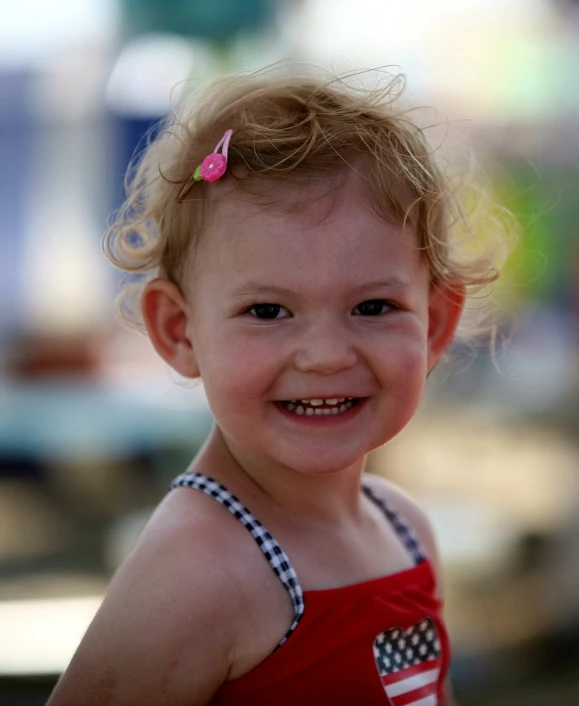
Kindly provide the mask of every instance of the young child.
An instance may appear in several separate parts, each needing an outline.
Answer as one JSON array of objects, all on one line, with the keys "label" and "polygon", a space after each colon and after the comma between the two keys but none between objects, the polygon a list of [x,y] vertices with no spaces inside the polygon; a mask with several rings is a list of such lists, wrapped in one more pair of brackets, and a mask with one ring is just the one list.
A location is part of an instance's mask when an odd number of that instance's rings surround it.
[{"label": "young child", "polygon": [[452,341],[467,297],[498,276],[485,248],[452,230],[457,202],[421,131],[398,106],[397,86],[376,93],[313,78],[257,76],[219,78],[188,101],[149,145],[130,183],[128,200],[105,240],[111,261],[133,275],[123,303],[125,317],[134,314],[135,289],[145,328],[159,356],[184,377],[202,379],[215,422],[210,438],[155,511],[133,551],[114,578],[102,606],[50,700],[50,706],[161,706],[241,705],[428,706],[451,704],[445,686],[451,653],[443,621],[437,550],[427,518],[409,497],[383,479],[363,473],[368,452],[390,441],[414,417],[428,376]]}]

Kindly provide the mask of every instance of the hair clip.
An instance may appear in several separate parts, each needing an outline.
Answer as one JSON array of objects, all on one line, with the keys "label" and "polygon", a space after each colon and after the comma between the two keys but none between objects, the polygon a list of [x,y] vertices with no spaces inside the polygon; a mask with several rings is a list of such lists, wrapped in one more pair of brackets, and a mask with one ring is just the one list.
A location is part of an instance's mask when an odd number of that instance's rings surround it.
[{"label": "hair clip", "polygon": [[182,202],[188,194],[195,182],[202,181],[212,182],[222,177],[226,171],[227,165],[229,143],[233,130],[228,128],[214,149],[212,153],[205,157],[202,162],[198,165],[184,185],[178,195],[177,199],[178,203]]}]

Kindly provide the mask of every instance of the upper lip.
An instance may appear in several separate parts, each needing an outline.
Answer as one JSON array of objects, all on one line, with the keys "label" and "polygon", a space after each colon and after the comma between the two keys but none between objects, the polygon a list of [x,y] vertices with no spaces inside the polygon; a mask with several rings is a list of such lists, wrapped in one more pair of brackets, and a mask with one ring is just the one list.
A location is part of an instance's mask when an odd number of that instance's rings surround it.
[{"label": "upper lip", "polygon": [[281,401],[294,401],[318,399],[326,400],[329,399],[340,399],[344,398],[348,399],[361,399],[363,396],[340,393],[340,394],[329,394],[322,395],[312,394],[305,396],[295,396],[283,398]]}]

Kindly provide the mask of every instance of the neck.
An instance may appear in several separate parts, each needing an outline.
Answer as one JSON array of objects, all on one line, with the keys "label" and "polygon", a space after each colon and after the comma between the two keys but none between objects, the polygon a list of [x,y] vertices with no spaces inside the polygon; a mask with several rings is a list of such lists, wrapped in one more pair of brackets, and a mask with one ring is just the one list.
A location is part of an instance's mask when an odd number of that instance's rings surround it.
[{"label": "neck", "polygon": [[272,467],[261,460],[253,458],[233,443],[216,425],[195,463],[199,469],[219,469],[219,480],[233,488],[238,488],[249,498],[253,496],[257,502],[266,502],[276,512],[300,524],[318,525],[344,524],[349,521],[359,521],[363,514],[363,503],[360,491],[360,483],[365,464],[365,458],[355,465],[330,474],[307,475],[283,466]]}]

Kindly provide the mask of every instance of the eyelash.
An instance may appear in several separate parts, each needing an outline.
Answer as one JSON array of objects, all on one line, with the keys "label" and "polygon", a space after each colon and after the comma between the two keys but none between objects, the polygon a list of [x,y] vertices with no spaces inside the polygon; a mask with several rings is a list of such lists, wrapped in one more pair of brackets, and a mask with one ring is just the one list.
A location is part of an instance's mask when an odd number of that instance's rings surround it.
[{"label": "eyelash", "polygon": [[[260,320],[268,320],[270,321],[279,320],[277,316],[271,317],[260,317],[251,311],[261,308],[277,308],[279,314],[279,310],[284,309],[288,312],[287,308],[275,303],[265,302],[258,302],[245,309],[243,313],[250,315]],[[384,316],[385,314],[397,309],[398,307],[389,300],[381,299],[373,299],[369,300],[366,300],[354,307],[353,311],[365,304],[380,304],[387,307],[387,311],[382,311],[378,314],[371,315],[369,314],[361,314],[361,316],[366,316],[366,318],[375,318],[379,316]],[[285,319],[290,317],[281,317]]]}]

